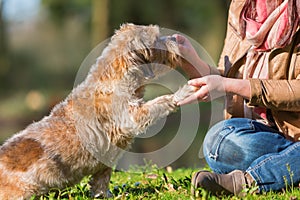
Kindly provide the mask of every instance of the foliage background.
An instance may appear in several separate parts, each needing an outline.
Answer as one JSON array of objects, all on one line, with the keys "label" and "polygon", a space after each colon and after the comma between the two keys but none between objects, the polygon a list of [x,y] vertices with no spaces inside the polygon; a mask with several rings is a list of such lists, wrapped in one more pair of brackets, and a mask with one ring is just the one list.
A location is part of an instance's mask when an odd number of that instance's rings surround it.
[{"label": "foliage background", "polygon": [[[77,71],[82,61],[97,44],[112,35],[114,31],[122,24],[128,22],[139,24],[157,24],[162,27],[179,31],[188,35],[200,43],[217,63],[220,52],[223,44],[229,0],[215,0],[209,1],[187,0],[72,0],[0,0],[0,143],[13,134],[24,128],[30,123],[38,120],[48,113],[54,105],[64,99],[72,89]],[[173,163],[173,167],[196,166],[204,164],[198,158],[199,147],[207,128],[207,122],[204,118],[200,123],[197,137],[189,149],[180,159]],[[133,148],[141,152],[163,145],[170,140],[175,120],[179,117],[173,114],[168,121],[168,127],[163,134],[141,141],[137,141]],[[32,1],[39,5],[33,10],[21,9]],[[7,16],[8,10],[15,10],[14,15]],[[202,105],[204,112],[207,105]]]}]

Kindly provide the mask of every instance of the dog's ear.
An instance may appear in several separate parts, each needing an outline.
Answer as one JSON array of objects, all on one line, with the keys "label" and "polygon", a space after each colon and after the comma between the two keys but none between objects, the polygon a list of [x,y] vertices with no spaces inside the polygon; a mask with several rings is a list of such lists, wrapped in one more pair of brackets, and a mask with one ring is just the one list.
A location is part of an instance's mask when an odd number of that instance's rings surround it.
[{"label": "dog's ear", "polygon": [[[138,25],[136,25],[132,23],[124,23],[126,24],[122,24],[118,30],[115,30],[115,34],[113,35],[111,39],[114,40],[116,38],[121,37],[119,36],[123,34],[125,37],[124,33],[128,32],[133,31],[136,29],[137,29]],[[125,39],[124,37],[123,40]]]},{"label": "dog's ear", "polygon": [[120,27],[119,31],[123,31],[133,29],[137,26],[132,23],[124,23],[126,24],[122,24]]},{"label": "dog's ear", "polygon": [[137,30],[141,31],[148,32],[147,34],[154,33],[158,35],[159,31],[159,27],[156,25],[146,25],[148,26],[140,25],[136,25],[132,23],[125,23],[120,26],[119,30],[116,30],[115,33],[118,34],[120,32],[124,32],[132,30]]}]

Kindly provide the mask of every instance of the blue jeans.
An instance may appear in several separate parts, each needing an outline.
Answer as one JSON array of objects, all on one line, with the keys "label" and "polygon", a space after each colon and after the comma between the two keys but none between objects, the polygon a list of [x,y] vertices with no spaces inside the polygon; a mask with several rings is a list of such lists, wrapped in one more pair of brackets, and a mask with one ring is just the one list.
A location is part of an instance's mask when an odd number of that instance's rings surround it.
[{"label": "blue jeans", "polygon": [[275,191],[286,187],[286,185],[292,185],[300,182],[300,142],[292,142],[286,139],[275,130],[256,121],[244,118],[234,118],[228,120],[222,121],[213,126],[208,132],[204,141],[203,148],[205,159],[212,170],[217,173],[228,173],[236,169],[242,170],[250,174],[257,184],[259,188],[259,191]]}]

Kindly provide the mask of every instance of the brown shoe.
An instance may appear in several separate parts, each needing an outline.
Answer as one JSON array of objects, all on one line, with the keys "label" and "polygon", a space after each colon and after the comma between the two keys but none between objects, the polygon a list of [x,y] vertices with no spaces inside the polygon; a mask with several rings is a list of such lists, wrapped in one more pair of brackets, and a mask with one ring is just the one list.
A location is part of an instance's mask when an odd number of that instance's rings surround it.
[{"label": "brown shoe", "polygon": [[200,171],[195,173],[192,178],[191,181],[192,188],[191,189],[192,194],[195,195],[195,190],[200,187],[210,192],[215,195],[219,195],[223,194],[226,195],[233,194],[239,196],[244,196],[241,194],[242,190],[246,188],[248,184],[247,185],[245,174],[243,171],[238,170],[234,170],[228,174],[218,174],[207,171]]}]

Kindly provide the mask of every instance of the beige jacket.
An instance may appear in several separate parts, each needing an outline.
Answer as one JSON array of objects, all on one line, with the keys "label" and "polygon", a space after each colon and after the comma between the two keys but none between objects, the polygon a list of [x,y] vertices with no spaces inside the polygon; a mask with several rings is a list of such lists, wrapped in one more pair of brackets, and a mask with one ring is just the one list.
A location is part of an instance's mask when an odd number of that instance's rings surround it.
[{"label": "beige jacket", "polygon": [[[298,30],[291,44],[282,49],[275,49],[271,51],[269,58],[269,79],[267,80],[250,79],[251,89],[251,96],[247,105],[265,107],[271,110],[272,115],[279,130],[288,138],[295,141],[300,140],[300,31]],[[226,37],[224,47],[219,61],[218,68],[222,75],[229,77],[242,78],[243,70],[248,49],[250,48],[249,42],[241,37],[239,33],[239,16],[245,1],[237,0],[232,0],[229,12]],[[227,99],[225,117],[227,118],[244,116],[244,101],[241,96],[227,94]]]}]

